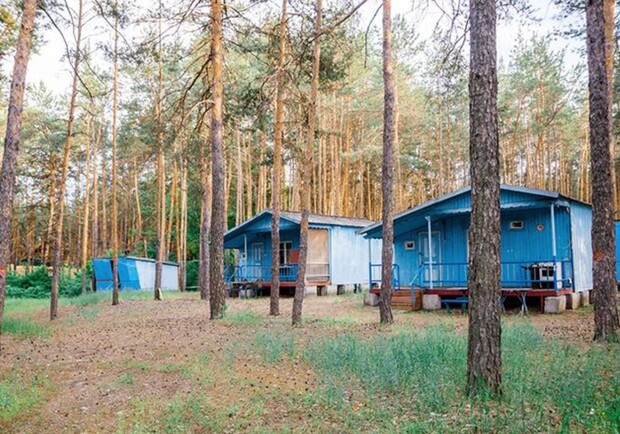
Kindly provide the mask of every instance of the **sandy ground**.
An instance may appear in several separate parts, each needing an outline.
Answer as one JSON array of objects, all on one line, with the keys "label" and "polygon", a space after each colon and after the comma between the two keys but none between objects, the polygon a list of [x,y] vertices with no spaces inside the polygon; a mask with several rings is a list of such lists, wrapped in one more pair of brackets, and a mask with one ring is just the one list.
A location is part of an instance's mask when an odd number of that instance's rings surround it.
[{"label": "sandy ground", "polygon": [[[25,414],[0,427],[0,432],[53,433],[70,432],[107,432],[124,431],[122,422],[136,402],[166,402],[184,395],[190,396],[199,387],[211,397],[215,406],[222,408],[235,403],[242,409],[259,388],[265,393],[280,394],[301,393],[315,387],[313,370],[299,362],[287,362],[288,366],[267,366],[258,362],[257,355],[248,350],[260,331],[288,331],[292,299],[281,299],[281,318],[267,318],[269,300],[265,298],[249,300],[229,300],[227,313],[234,317],[235,313],[251,311],[265,319],[253,324],[240,321],[209,321],[208,306],[195,293],[167,296],[162,302],[146,300],[125,300],[117,308],[103,302],[95,306],[63,308],[50,336],[44,339],[18,340],[3,335],[3,351],[0,355],[0,373],[18,372],[26,378],[36,375],[48,375],[50,385],[44,400]],[[304,303],[304,326],[295,333],[299,342],[345,331],[369,336],[380,333],[393,333],[401,327],[423,328],[429,325],[445,322],[464,332],[467,327],[467,316],[460,313],[395,312],[395,325],[388,327],[378,326],[378,309],[363,306],[359,296],[307,297]],[[569,340],[585,345],[592,337],[593,317],[590,308],[555,316],[531,313],[525,320],[530,321],[546,335]],[[248,419],[248,425],[239,424],[235,430],[244,431],[264,423],[305,417],[300,407],[297,414],[285,405],[274,402],[264,413]],[[514,311],[505,316],[507,323],[524,320]],[[37,321],[47,322],[47,311],[35,312]],[[204,387],[204,373],[208,373],[208,387]]]}]

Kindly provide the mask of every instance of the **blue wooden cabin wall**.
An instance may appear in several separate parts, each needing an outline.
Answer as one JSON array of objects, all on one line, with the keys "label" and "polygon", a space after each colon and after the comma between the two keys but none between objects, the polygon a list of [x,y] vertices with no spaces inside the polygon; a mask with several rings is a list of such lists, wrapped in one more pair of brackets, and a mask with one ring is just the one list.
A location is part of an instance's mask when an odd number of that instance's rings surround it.
[{"label": "blue wooden cabin wall", "polygon": [[[501,255],[503,262],[528,262],[552,261],[552,244],[550,208],[522,210],[502,212],[501,231]],[[459,215],[442,218],[432,222],[432,232],[440,231],[440,254],[442,263],[451,264],[459,264],[466,263],[468,259],[467,234],[469,226],[470,215]],[[395,236],[395,261],[400,267],[401,285],[408,286],[416,276],[421,263],[420,250],[421,237],[428,232],[427,225],[422,225]],[[555,207],[557,260],[571,259],[571,218],[565,207]],[[510,222],[517,220],[523,221],[523,229],[510,229]],[[451,278],[464,281],[466,276],[454,267],[454,274]],[[415,249],[405,250],[406,241],[414,241]],[[459,205],[465,205],[465,201],[459,200]],[[511,199],[524,199],[517,195]],[[538,231],[538,225],[542,225],[542,230]]]}]

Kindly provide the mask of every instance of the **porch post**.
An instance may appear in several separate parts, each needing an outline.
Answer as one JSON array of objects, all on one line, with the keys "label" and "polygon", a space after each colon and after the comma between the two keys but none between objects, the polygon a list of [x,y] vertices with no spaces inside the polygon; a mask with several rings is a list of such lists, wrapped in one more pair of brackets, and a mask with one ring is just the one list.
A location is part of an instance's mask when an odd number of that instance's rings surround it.
[{"label": "porch post", "polygon": [[427,221],[427,225],[428,237],[427,237],[429,257],[429,273],[430,285],[430,289],[433,289],[433,267],[432,242],[431,238],[432,234],[432,229],[431,218],[432,217],[429,216],[425,217]]},{"label": "porch post", "polygon": [[244,234],[244,269],[243,267],[244,273],[244,279],[247,280],[248,258],[247,243],[247,236],[248,235]]},{"label": "porch post", "polygon": [[369,276],[369,290],[372,289],[372,251],[371,240],[369,237],[368,242],[368,252],[369,256],[368,260],[369,260],[368,266]]},{"label": "porch post", "polygon": [[554,291],[557,291],[558,287],[557,276],[557,253],[556,240],[555,217],[555,204],[552,204],[550,208],[551,229],[552,235],[552,248],[553,270],[553,274],[554,272],[553,279]]}]

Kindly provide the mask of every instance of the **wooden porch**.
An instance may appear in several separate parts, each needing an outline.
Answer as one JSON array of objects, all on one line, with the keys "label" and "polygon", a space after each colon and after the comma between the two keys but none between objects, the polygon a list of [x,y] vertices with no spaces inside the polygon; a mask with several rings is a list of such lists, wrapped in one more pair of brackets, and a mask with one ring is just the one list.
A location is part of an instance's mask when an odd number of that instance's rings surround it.
[{"label": "wooden porch", "polygon": [[[468,297],[468,292],[467,288],[459,287],[446,287],[430,289],[416,289],[414,295],[416,300],[412,300],[411,293],[411,288],[400,287],[392,293],[392,307],[401,310],[410,310],[414,311],[422,309],[422,294],[437,295],[443,298],[457,298]],[[573,290],[569,288],[555,291],[550,289],[514,288],[502,288],[501,295],[503,300],[510,298],[520,298],[525,300],[538,298],[540,302],[541,312],[544,305],[544,299],[547,297],[567,295],[573,293]],[[380,295],[380,287],[371,288],[369,293]]]}]

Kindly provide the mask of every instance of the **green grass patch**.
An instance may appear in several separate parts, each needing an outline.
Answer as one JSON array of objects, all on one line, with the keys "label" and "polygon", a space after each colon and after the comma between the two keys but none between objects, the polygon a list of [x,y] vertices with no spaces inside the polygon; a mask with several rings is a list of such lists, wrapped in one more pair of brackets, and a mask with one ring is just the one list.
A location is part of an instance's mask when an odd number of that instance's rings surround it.
[{"label": "green grass patch", "polygon": [[95,305],[105,300],[111,300],[111,293],[93,292],[94,293],[89,293],[68,299],[67,300],[68,305],[84,307],[87,306]]},{"label": "green grass patch", "polygon": [[255,313],[251,311],[235,311],[225,314],[224,321],[230,324],[237,325],[258,325],[266,322],[266,318]]},{"label": "green grass patch", "polygon": [[116,386],[127,385],[133,385],[134,383],[134,377],[127,373],[125,373],[120,377],[112,383]]},{"label": "green grass patch", "polygon": [[25,414],[29,410],[44,400],[47,392],[51,386],[49,379],[45,376],[36,375],[31,378],[24,378],[15,371],[6,376],[0,376],[0,422],[8,422]]},{"label": "green grass patch", "polygon": [[[449,327],[433,327],[421,332],[410,331],[367,339],[349,334],[321,339],[310,344],[303,356],[320,374],[323,384],[322,393],[329,402],[351,410],[347,413],[348,423],[361,426],[372,421],[372,425],[388,429],[381,420],[400,420],[399,429],[408,432],[454,431],[507,432],[617,432],[620,425],[620,347],[593,345],[582,349],[557,341],[544,339],[532,326],[523,323],[503,327],[503,397],[500,403],[490,400],[471,401],[463,395],[466,377],[466,336]],[[356,394],[372,404],[372,410],[353,412],[348,397]]]},{"label": "green grass patch", "polygon": [[254,345],[257,352],[265,363],[272,363],[280,360],[285,356],[293,358],[295,354],[295,340],[293,334],[290,332],[274,331],[267,331],[257,335],[255,339]]},{"label": "green grass patch", "polygon": [[10,334],[18,339],[45,338],[49,336],[50,332],[50,327],[46,324],[41,324],[27,317],[5,317],[3,321],[3,325],[2,329],[3,333]]}]

